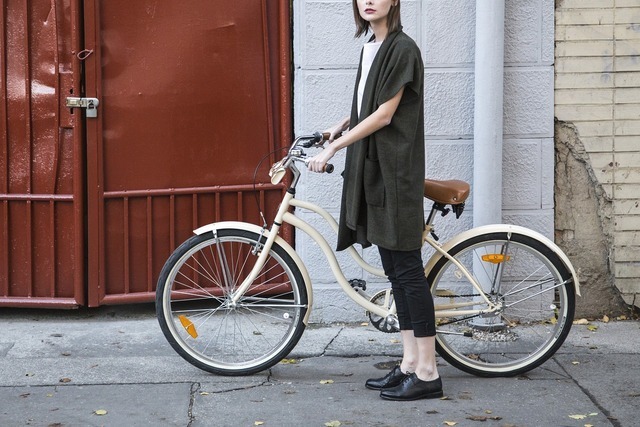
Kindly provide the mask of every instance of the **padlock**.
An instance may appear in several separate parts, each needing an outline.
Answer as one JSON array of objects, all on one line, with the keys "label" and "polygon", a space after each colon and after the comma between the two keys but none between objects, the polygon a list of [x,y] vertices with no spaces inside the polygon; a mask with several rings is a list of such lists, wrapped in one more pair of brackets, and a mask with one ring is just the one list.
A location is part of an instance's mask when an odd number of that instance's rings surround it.
[{"label": "padlock", "polygon": [[98,110],[97,111],[98,101],[97,99],[89,99],[87,100],[86,113],[86,117],[89,118],[96,118]]}]

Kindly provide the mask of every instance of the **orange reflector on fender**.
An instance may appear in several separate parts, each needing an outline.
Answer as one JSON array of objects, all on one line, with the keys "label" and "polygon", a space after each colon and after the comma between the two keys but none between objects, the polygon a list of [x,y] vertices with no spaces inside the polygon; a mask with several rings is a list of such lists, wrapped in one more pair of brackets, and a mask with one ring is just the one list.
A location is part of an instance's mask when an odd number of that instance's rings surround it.
[{"label": "orange reflector on fender", "polygon": [[510,260],[510,256],[509,256],[502,254],[486,254],[481,257],[483,261],[492,263],[497,264]]},{"label": "orange reflector on fender", "polygon": [[179,315],[178,317],[182,325],[190,336],[194,338],[194,339],[198,337],[198,335],[195,326],[187,317],[183,315]]}]

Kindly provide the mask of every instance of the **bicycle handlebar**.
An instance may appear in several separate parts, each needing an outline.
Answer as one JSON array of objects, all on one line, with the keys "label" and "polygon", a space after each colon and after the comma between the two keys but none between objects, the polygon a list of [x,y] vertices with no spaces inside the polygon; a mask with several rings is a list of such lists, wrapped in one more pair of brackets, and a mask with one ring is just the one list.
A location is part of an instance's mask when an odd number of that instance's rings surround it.
[{"label": "bicycle handlebar", "polygon": [[[273,184],[279,183],[284,176],[287,169],[291,167],[293,162],[298,161],[302,162],[306,165],[308,165],[308,158],[302,149],[305,148],[318,147],[322,147],[323,144],[330,139],[331,135],[329,132],[319,133],[321,132],[315,132],[314,134],[308,135],[303,135],[296,138],[290,148],[287,154],[284,158],[272,165],[269,175]],[[335,167],[331,164],[327,163],[324,168],[323,173],[333,173]],[[337,135],[338,139],[341,135]]]}]

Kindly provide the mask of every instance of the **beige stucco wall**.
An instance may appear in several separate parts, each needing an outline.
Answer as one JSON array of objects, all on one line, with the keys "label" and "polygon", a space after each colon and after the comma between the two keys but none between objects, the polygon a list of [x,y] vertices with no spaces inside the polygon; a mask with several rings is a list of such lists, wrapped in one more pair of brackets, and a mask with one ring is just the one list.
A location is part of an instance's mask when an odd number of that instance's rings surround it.
[{"label": "beige stucco wall", "polygon": [[[583,251],[591,251],[593,256],[606,259],[603,265],[608,272],[586,275],[587,279],[604,281],[602,276],[608,274],[612,283],[620,292],[626,303],[640,306],[640,39],[640,0],[556,0],[556,65],[555,88],[556,154],[561,157],[556,175],[566,182],[557,186],[556,222],[560,240],[570,241],[577,239],[582,242]],[[585,168],[585,174],[568,174],[562,157],[568,154]],[[589,247],[588,240],[597,241],[604,251]],[[593,263],[585,259],[583,269],[593,268]],[[595,203],[586,203],[590,197],[596,198]],[[573,251],[580,251],[577,244]]]}]

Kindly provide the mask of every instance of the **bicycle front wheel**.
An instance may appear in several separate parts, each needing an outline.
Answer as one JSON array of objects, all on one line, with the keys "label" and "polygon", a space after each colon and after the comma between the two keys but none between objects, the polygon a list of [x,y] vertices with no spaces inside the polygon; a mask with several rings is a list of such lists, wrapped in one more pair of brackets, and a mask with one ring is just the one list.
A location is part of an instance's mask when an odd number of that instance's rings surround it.
[{"label": "bicycle front wheel", "polygon": [[572,276],[558,255],[541,242],[531,237],[516,233],[497,232],[479,235],[458,244],[449,251],[481,285],[485,296],[498,307],[494,313],[474,314],[472,310],[485,310],[488,306],[477,289],[470,284],[459,267],[444,257],[438,261],[428,275],[436,308],[438,333],[436,340],[438,353],[453,366],[472,374],[491,377],[517,375],[535,368],[551,357],[564,341],[571,327],[575,306],[575,291]]},{"label": "bicycle front wheel", "polygon": [[304,319],[308,306],[307,292],[299,268],[283,247],[274,242],[266,262],[256,279],[236,304],[230,298],[255,265],[262,248],[259,234],[250,231],[237,229],[218,229],[215,235],[211,232],[192,237],[175,250],[161,271],[156,293],[156,305],[157,317],[164,335],[175,350],[186,360],[203,370],[222,375],[248,375],[264,370],[276,364],[294,348],[305,328]]}]

